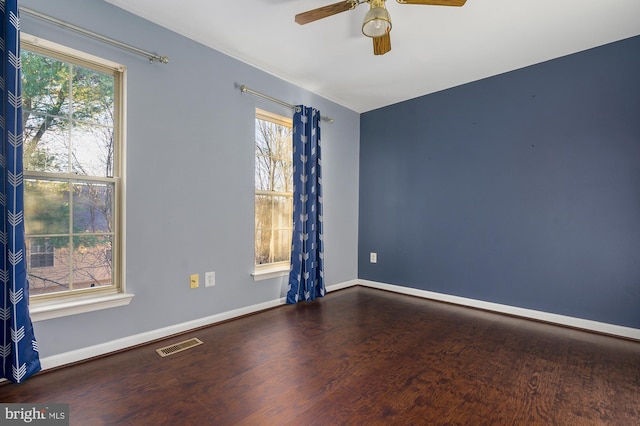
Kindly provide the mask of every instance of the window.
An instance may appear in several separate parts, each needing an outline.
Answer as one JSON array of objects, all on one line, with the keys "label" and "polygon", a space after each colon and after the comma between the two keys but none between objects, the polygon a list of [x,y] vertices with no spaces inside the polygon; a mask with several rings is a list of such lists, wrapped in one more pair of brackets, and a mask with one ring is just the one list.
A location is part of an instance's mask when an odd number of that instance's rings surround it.
[{"label": "window", "polygon": [[121,170],[123,116],[122,111],[124,67],[53,43],[23,35],[21,42],[24,142],[23,158],[25,185],[25,226],[30,292],[32,300],[100,293],[117,293],[123,289],[121,266],[122,238],[120,225],[122,180]]},{"label": "window", "polygon": [[292,137],[292,119],[257,109],[255,124],[255,268],[257,273],[266,269],[280,268],[288,271],[290,257],[293,220],[292,219],[292,203],[293,187],[292,176],[293,170]]}]

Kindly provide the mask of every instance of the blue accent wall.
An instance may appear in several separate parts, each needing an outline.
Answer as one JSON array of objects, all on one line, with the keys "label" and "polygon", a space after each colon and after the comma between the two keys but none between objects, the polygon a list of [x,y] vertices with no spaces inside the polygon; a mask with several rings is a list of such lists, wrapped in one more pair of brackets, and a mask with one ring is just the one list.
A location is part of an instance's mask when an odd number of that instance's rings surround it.
[{"label": "blue accent wall", "polygon": [[[361,114],[358,277],[364,279],[625,326],[640,328],[640,36]],[[369,264],[369,252],[378,253],[378,264]]]}]

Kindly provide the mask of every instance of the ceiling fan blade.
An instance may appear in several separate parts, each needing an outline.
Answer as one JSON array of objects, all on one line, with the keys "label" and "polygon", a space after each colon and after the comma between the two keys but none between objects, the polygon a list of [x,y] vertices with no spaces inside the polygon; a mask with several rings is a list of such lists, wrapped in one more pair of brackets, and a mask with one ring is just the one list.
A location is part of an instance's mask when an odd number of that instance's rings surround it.
[{"label": "ceiling fan blade", "polygon": [[301,25],[305,24],[324,18],[346,11],[354,9],[358,4],[358,0],[344,0],[339,2],[304,12],[295,15],[295,22]]},{"label": "ceiling fan blade", "polygon": [[453,6],[462,7],[466,2],[466,0],[397,0],[398,3],[403,4],[429,5]]},{"label": "ceiling fan blade", "polygon": [[383,55],[391,50],[390,33],[389,31],[382,36],[373,38],[373,45],[374,55]]}]

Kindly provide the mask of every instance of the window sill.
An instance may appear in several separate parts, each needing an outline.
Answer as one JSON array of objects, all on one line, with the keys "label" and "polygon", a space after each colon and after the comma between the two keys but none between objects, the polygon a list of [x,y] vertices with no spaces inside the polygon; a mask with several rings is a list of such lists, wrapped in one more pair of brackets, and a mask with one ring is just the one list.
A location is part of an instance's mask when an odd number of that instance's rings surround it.
[{"label": "window sill", "polygon": [[251,274],[254,280],[255,281],[259,281],[288,275],[291,267],[287,264],[286,266],[281,266],[261,269],[257,269]]},{"label": "window sill", "polygon": [[126,294],[121,293],[99,296],[94,296],[80,299],[62,300],[33,304],[29,306],[29,309],[32,322],[36,322],[100,310],[128,305],[134,296],[134,294]]}]

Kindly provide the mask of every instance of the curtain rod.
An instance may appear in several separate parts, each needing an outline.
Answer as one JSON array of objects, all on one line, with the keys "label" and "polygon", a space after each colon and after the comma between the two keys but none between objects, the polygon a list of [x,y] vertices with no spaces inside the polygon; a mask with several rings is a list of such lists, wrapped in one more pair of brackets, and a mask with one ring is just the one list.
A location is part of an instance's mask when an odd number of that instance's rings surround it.
[{"label": "curtain rod", "polygon": [[27,8],[20,6],[18,10],[22,13],[50,23],[58,25],[66,29],[68,29],[97,40],[136,54],[148,58],[151,63],[158,62],[165,64],[169,63],[169,58],[166,56],[162,56],[155,53],[149,52],[107,37],[55,18]]},{"label": "curtain rod", "polygon": [[[247,93],[281,105],[292,109],[296,107],[293,105],[272,97],[253,90],[249,88],[244,84],[239,87],[242,94]],[[326,122],[333,123],[334,119],[323,116],[321,116],[321,120]]]}]

